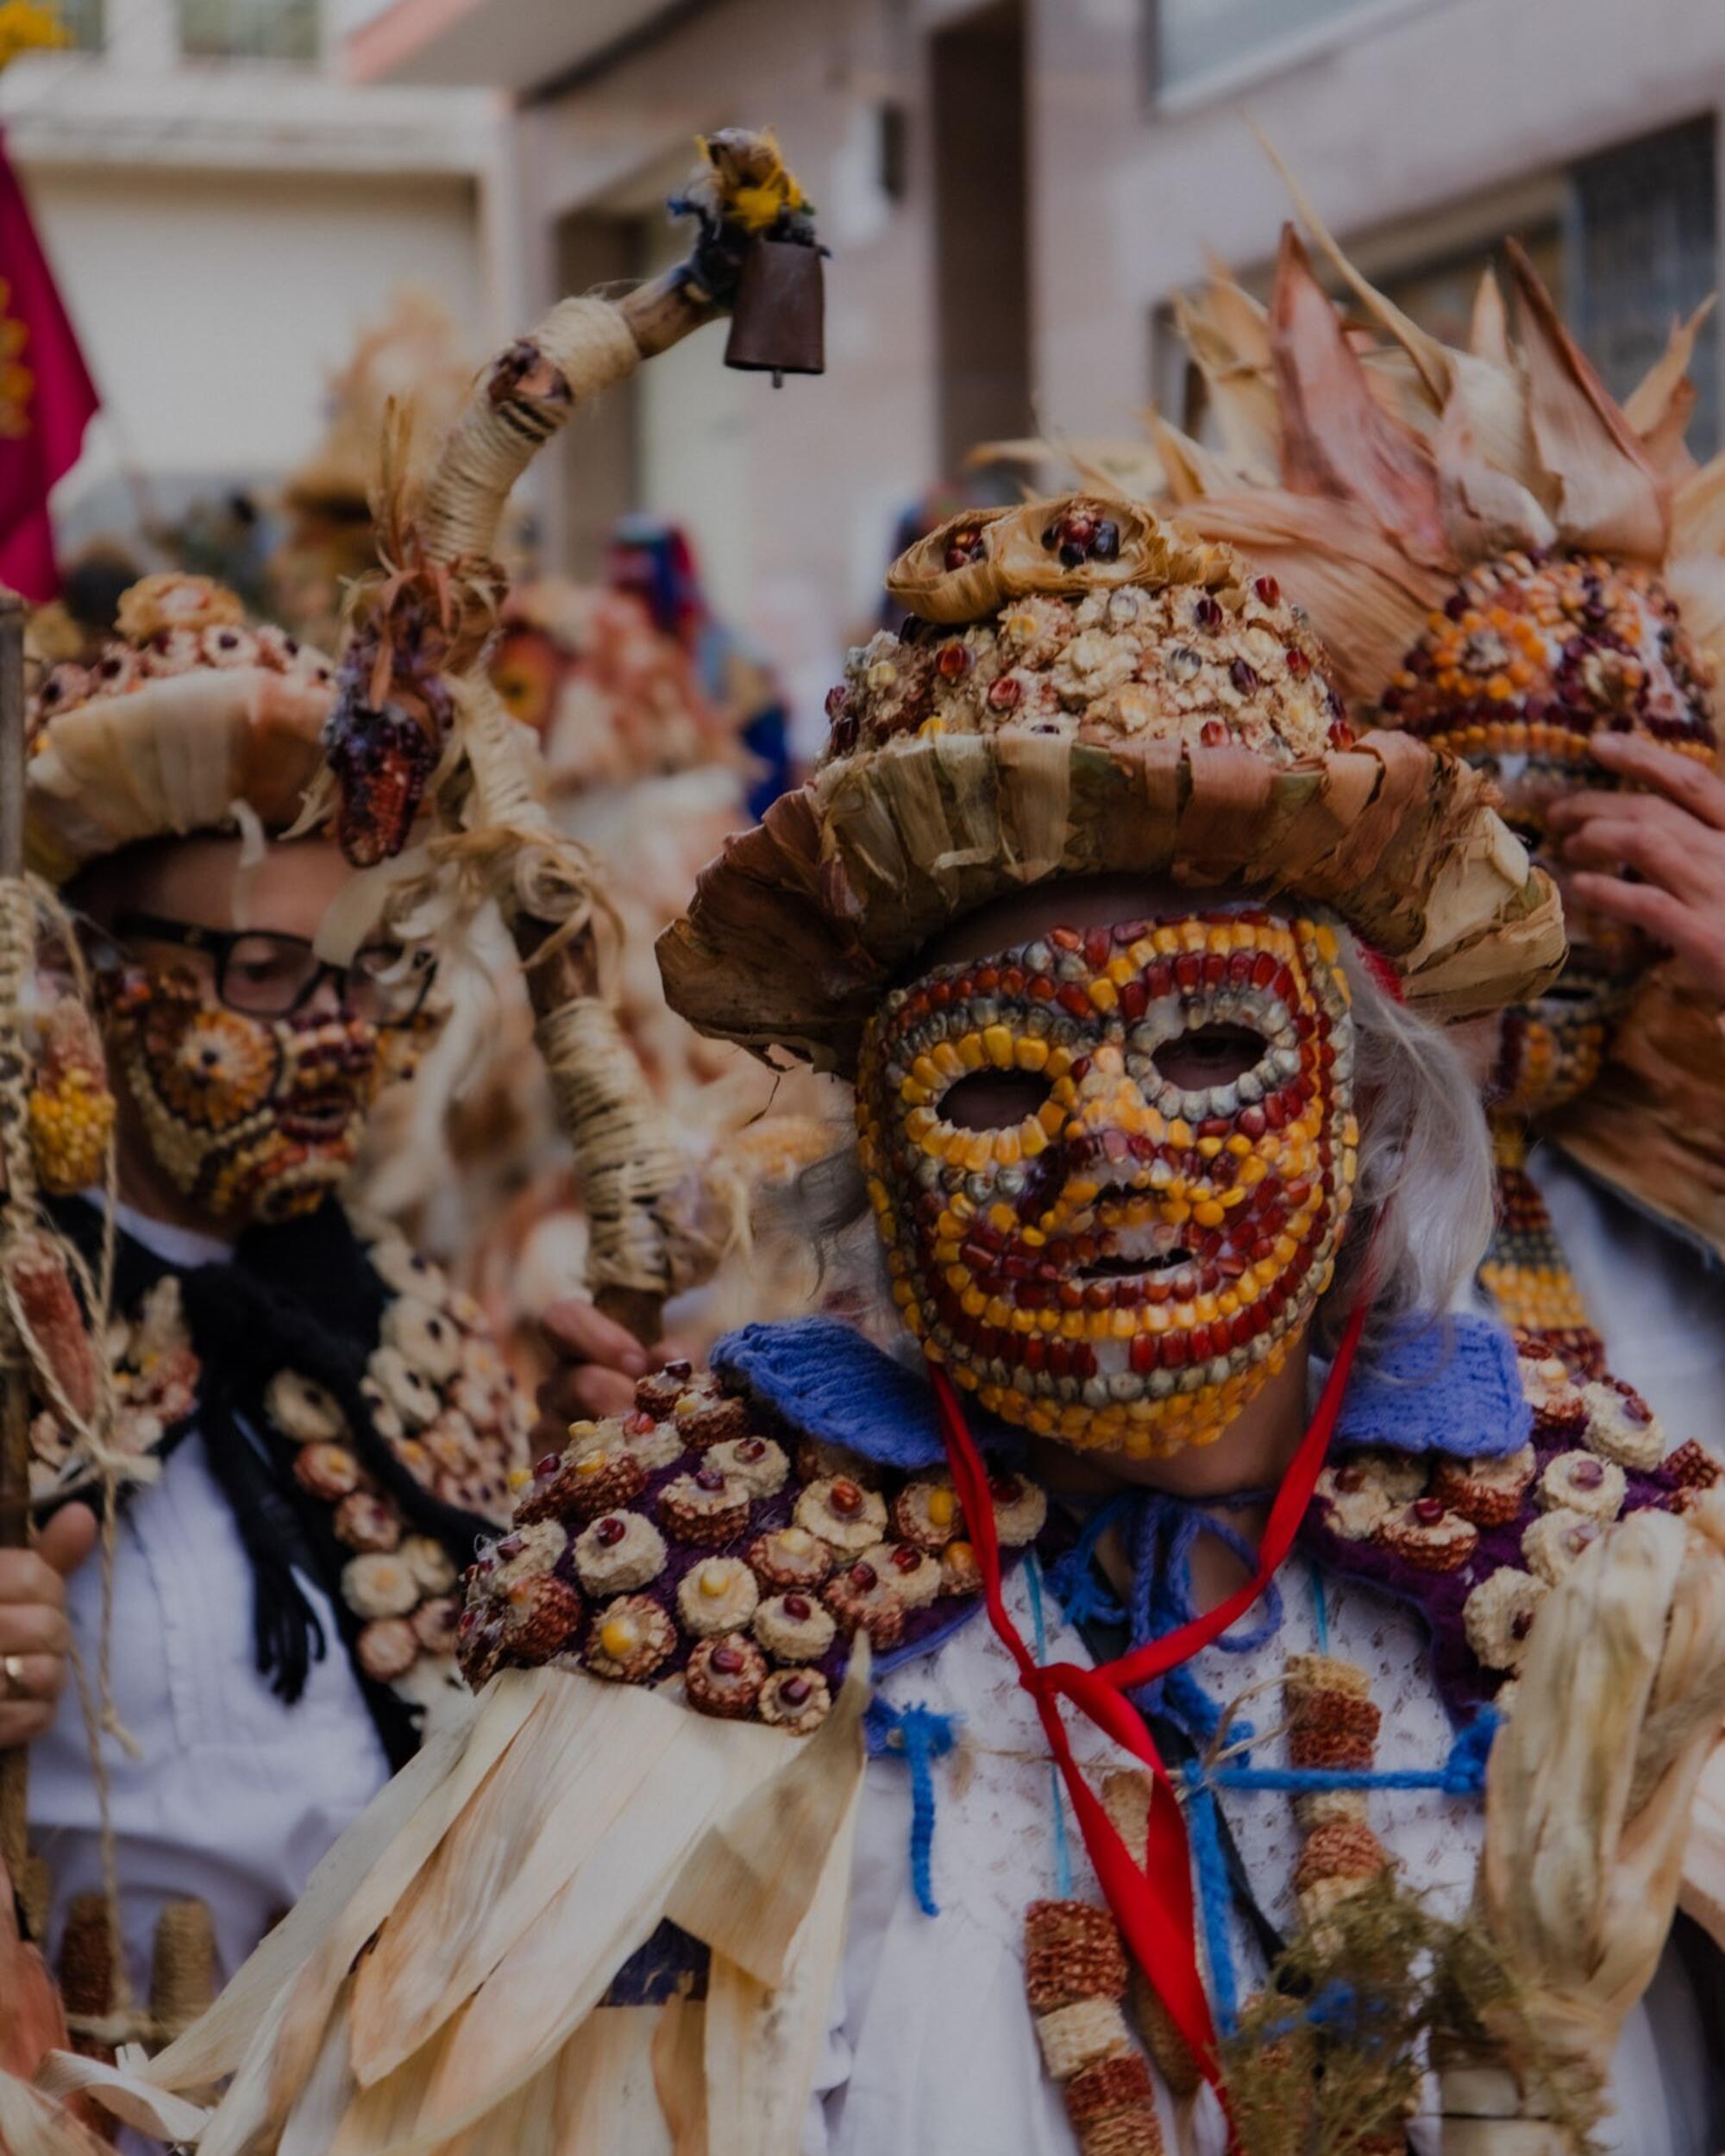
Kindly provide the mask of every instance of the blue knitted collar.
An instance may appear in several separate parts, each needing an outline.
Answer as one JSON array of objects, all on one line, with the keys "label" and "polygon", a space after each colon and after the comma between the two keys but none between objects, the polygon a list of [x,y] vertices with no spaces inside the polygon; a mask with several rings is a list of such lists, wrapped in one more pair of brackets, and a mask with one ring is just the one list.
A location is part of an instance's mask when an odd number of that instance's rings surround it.
[{"label": "blue knitted collar", "polygon": [[[880,1465],[908,1471],[941,1464],[945,1458],[931,1390],[920,1370],[894,1359],[849,1326],[830,1318],[812,1317],[781,1323],[748,1325],[718,1340],[712,1363],[727,1380],[740,1384],[805,1435],[847,1447]],[[1342,1446],[1380,1445],[1467,1457],[1510,1452],[1527,1440],[1531,1416],[1517,1378],[1514,1344],[1502,1325],[1482,1316],[1461,1313],[1441,1323],[1403,1324],[1370,1363],[1358,1366],[1345,1399],[1334,1442]],[[1016,1435],[973,1406],[969,1411],[975,1436],[986,1449],[1012,1445]]]},{"label": "blue knitted collar", "polygon": [[[712,1364],[726,1381],[740,1384],[805,1436],[844,1446],[881,1466],[909,1471],[943,1464],[946,1456],[938,1422],[932,1390],[920,1369],[904,1364],[876,1347],[854,1328],[831,1318],[811,1317],[786,1322],[750,1324],[721,1338],[712,1351]],[[968,1416],[979,1445],[993,1448],[1014,1442],[1013,1433],[970,1404]]]}]

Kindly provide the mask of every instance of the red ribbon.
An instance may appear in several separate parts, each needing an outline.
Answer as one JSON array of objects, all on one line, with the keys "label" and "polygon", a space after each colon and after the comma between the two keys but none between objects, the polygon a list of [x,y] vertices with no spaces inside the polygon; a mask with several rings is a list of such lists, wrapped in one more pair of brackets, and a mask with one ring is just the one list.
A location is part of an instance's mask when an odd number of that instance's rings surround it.
[{"label": "red ribbon", "polygon": [[[1341,1405],[1366,1314],[1364,1303],[1351,1315],[1314,1415],[1274,1498],[1253,1576],[1208,1613],[1108,1664],[1087,1668],[1069,1663],[1038,1666],[1005,1608],[1000,1552],[985,1469],[949,1376],[937,1366],[932,1376],[948,1459],[982,1576],[985,1603],[993,1628],[1017,1665],[1019,1684],[1034,1702],[1105,1896],[1133,1956],[1224,2104],[1214,2025],[1198,1963],[1190,1855],[1183,1817],[1168,1773],[1141,1714],[1124,1695],[1186,1661],[1223,1633],[1258,1601],[1286,1557],[1314,1495]],[[1100,1730],[1142,1762],[1152,1777],[1146,1864],[1141,1869],[1082,1777],[1061,1713],[1060,1698],[1070,1699]]]}]

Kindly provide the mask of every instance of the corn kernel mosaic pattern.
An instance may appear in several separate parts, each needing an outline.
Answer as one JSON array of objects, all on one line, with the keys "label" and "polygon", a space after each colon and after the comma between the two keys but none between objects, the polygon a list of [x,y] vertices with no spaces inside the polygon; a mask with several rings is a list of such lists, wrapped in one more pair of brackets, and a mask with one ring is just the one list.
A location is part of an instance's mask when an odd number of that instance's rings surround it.
[{"label": "corn kernel mosaic pattern", "polygon": [[411,1075],[423,1028],[420,1023],[386,1030],[354,1017],[304,1015],[272,1021],[237,1012],[216,1001],[189,968],[129,968],[110,995],[109,1009],[115,1063],[131,1093],[152,1151],[177,1188],[220,1219],[278,1220],[314,1210],[352,1169],[370,1107],[386,1082]]},{"label": "corn kernel mosaic pattern", "polygon": [[[866,1034],[856,1090],[862,1160],[900,1314],[932,1359],[1002,1419],[1074,1445],[1152,1456],[1214,1440],[1282,1364],[1331,1280],[1356,1178],[1352,1025],[1337,936],[1328,922],[1245,908],[1087,931],[1063,928],[998,957],[938,968],[888,996]],[[1218,1025],[1259,1035],[1258,1060],[1227,1083],[1190,1089],[1162,1075],[1156,1056],[1182,1036]],[[1005,1128],[972,1128],[949,1109],[954,1087],[982,1070],[1026,1074],[1046,1087],[1040,1106]]]},{"label": "corn kernel mosaic pattern", "polygon": [[[1179,740],[1191,746],[1243,745],[1284,765],[1314,760],[1352,743],[1338,693],[1327,677],[1322,651],[1274,578],[1239,572],[1214,590],[1180,584],[1156,591],[1130,585],[1072,596],[1034,593],[1011,601],[992,617],[947,630],[913,615],[897,633],[881,632],[847,658],[844,680],[828,695],[828,761],[928,734],[988,735],[1015,730],[1103,745],[1145,738]],[[1045,543],[1053,549],[1075,520],[1071,515],[1050,525]],[[1098,522],[1083,519],[1092,543]]]},{"label": "corn kernel mosaic pattern", "polygon": [[[1559,557],[1517,551],[1471,569],[1408,651],[1380,703],[1381,719],[1493,773],[1504,793],[1503,813],[1543,865],[1551,865],[1546,819],[1551,802],[1582,787],[1609,787],[1615,780],[1588,759],[1595,731],[1633,732],[1710,762],[1716,745],[1709,667],[1686,631],[1671,593],[1648,568],[1591,556]],[[1504,1014],[1494,1090],[1506,1109],[1535,1114],[1574,1099],[1593,1083],[1614,1028],[1642,986],[1653,947],[1641,933],[1565,900],[1571,951],[1559,985],[1541,1000]]]}]

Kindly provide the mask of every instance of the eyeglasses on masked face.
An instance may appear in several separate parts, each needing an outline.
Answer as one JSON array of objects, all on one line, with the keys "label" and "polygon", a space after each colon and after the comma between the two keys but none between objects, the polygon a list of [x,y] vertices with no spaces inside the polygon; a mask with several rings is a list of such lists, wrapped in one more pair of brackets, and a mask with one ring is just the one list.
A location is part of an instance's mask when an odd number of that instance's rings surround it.
[{"label": "eyeglasses on masked face", "polygon": [[125,943],[166,943],[202,959],[218,1000],[239,1014],[266,1019],[289,1018],[310,1005],[325,981],[332,984],[342,1009],[352,1017],[381,1028],[408,1025],[421,1013],[437,970],[429,947],[380,943],[361,949],[346,966],[320,959],[309,938],[270,931],[224,931],[142,912],[121,917],[114,934]]}]

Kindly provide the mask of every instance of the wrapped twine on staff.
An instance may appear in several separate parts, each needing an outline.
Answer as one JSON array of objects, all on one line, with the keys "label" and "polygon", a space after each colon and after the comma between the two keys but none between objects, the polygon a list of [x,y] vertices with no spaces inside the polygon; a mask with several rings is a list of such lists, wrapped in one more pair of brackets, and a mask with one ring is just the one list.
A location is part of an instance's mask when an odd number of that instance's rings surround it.
[{"label": "wrapped twine on staff", "polygon": [[[589,1279],[598,1303],[645,1339],[656,1335],[663,1299],[712,1267],[722,1247],[699,1220],[691,1169],[665,1128],[605,994],[598,929],[607,911],[592,856],[555,830],[511,721],[485,671],[485,650],[505,585],[492,555],[506,499],[530,461],[584,403],[732,306],[755,241],[768,237],[812,248],[807,208],[769,136],[734,131],[714,136],[682,205],[699,218],[700,236],[689,261],[624,297],[566,298],[527,336],[511,345],[479,379],[414,508],[387,498],[380,506],[385,570],[359,588],[341,693],[326,735],[331,778],[307,813],[317,814],[335,794],[336,836],[357,865],[376,865],[405,846],[417,807],[429,793],[442,829],[426,850],[431,870],[455,865],[477,874],[499,907],[522,960],[559,1121],[569,1141],[590,1225]],[[406,880],[389,904],[397,918],[423,889]]]}]

